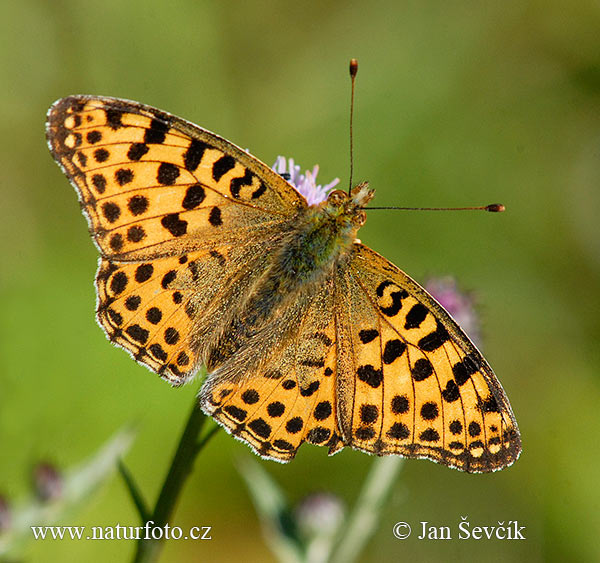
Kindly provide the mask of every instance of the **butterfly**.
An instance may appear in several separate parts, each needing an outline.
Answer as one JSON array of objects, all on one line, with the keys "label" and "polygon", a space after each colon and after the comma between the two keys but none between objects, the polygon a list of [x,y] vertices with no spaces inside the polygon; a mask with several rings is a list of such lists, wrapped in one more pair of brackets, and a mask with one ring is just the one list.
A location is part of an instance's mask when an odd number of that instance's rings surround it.
[{"label": "butterfly", "polygon": [[375,193],[364,181],[347,192],[334,189],[323,202],[312,205],[283,177],[241,148],[198,126],[150,106],[115,98],[73,95],[54,102],[47,115],[47,137],[50,151],[76,190],[100,257],[96,278],[98,322],[110,340],[175,387],[191,380],[202,364],[209,372],[198,397],[203,411],[262,457],[282,462],[291,461],[303,442],[327,446],[331,455],[348,446],[371,454],[426,458],[468,472],[496,471],[513,463],[522,451],[518,428],[507,397],[489,365],[448,313],[409,276],[355,238],[366,219],[365,207]]}]

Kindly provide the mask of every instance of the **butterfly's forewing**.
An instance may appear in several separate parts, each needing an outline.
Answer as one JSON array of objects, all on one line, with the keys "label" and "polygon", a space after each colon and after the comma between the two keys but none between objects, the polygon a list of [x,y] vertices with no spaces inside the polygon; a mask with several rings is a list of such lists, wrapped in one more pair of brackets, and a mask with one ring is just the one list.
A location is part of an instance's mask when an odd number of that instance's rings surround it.
[{"label": "butterfly's forewing", "polygon": [[509,465],[517,459],[521,449],[518,428],[507,399],[498,380],[485,360],[443,308],[417,284],[391,263],[363,245],[355,244],[353,258],[347,267],[339,271],[336,299],[339,316],[337,396],[340,430],[345,441],[354,448],[377,454],[400,454],[407,457],[426,458],[470,472],[494,471]]},{"label": "butterfly's forewing", "polygon": [[[335,390],[336,353],[333,278],[316,290],[304,292],[291,302],[280,319],[275,320],[258,339],[261,349],[270,352],[263,362],[248,369],[243,364],[243,358],[233,358],[232,363],[224,370],[217,370],[204,386],[200,398],[203,409],[225,427],[227,431],[247,442],[262,456],[284,462],[291,460],[302,442],[328,446],[331,454],[343,447],[337,429]],[[228,377],[228,371],[233,375],[240,371],[240,377]],[[254,355],[262,352],[254,349]]]},{"label": "butterfly's forewing", "polygon": [[268,167],[244,151],[218,136],[181,119],[142,104],[111,98],[76,96],[59,100],[49,109],[47,135],[52,154],[76,188],[93,237],[104,257],[126,259],[157,256],[174,248],[168,242],[180,241],[194,235],[248,227],[282,215],[289,215],[295,207],[305,205],[304,200],[287,182]]},{"label": "butterfly's forewing", "polygon": [[[47,125],[47,136],[51,152],[75,187],[92,235],[102,255],[97,278],[99,321],[111,340],[128,350],[134,358],[154,370],[173,383],[180,383],[198,366],[194,351],[190,349],[191,318],[199,315],[203,296],[215,294],[228,281],[239,266],[260,249],[261,236],[268,237],[272,226],[292,215],[305,201],[289,184],[267,166],[227,141],[192,124],[151,107],[119,99],[84,96],[74,96],[59,100],[49,110]],[[232,251],[237,260],[230,261]]]}]

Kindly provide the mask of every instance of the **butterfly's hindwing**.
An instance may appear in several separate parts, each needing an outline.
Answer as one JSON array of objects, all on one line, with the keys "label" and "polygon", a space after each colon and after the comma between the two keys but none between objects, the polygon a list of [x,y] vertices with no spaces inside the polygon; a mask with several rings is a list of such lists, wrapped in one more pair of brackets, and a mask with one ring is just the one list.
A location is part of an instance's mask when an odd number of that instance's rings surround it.
[{"label": "butterfly's hindwing", "polygon": [[186,312],[185,303],[189,298],[189,294],[178,289],[166,290],[178,262],[174,257],[144,263],[115,263],[105,259],[101,260],[96,281],[98,294],[97,319],[111,341],[127,350],[135,360],[145,365],[176,386],[183,383],[197,367],[197,355],[190,349],[189,336],[192,324]]},{"label": "butterfly's hindwing", "polygon": [[[235,261],[231,248],[216,245],[213,249],[143,262],[115,262],[101,258],[96,280],[98,297],[97,310],[97,319],[111,341],[127,350],[139,362],[145,365],[175,385],[183,384],[198,368],[198,349],[193,340],[194,329],[206,306],[221,287]],[[199,279],[207,283],[198,291]]]},{"label": "butterfly's hindwing", "polygon": [[[201,404],[205,412],[213,417],[231,433],[250,444],[261,456],[284,462],[292,460],[302,442],[328,446],[331,454],[343,447],[338,431],[335,392],[336,347],[335,342],[336,335],[333,311],[333,289],[330,281],[314,292],[306,292],[286,310],[282,319],[273,321],[265,336],[261,336],[247,350],[255,359],[264,349],[264,360],[250,369],[244,367],[243,352],[222,368],[217,370],[203,388],[201,395]],[[228,377],[227,373],[239,373],[239,377]]]}]

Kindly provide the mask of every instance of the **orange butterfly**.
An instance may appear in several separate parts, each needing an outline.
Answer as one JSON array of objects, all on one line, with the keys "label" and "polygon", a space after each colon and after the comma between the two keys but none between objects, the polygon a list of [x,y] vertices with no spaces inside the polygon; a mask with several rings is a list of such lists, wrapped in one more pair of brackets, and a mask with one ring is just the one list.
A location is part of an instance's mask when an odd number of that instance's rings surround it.
[{"label": "orange butterfly", "polygon": [[264,457],[284,462],[291,460],[303,441],[327,446],[332,454],[347,446],[378,455],[392,454],[428,459],[470,472],[494,471],[512,464],[521,453],[520,436],[509,402],[489,365],[445,310],[420,286],[391,263],[356,240],[357,231],[366,221],[364,208],[375,192],[362,182],[348,193],[334,189],[325,201],[311,206],[287,180],[245,151],[218,136],[170,114],[134,102],[93,96],[73,96],[57,101],[48,113],[47,136],[52,154],[76,189],[94,241],[101,254],[97,278],[97,319],[111,341],[175,386],[189,381],[202,364],[210,372],[199,396],[202,410]]}]

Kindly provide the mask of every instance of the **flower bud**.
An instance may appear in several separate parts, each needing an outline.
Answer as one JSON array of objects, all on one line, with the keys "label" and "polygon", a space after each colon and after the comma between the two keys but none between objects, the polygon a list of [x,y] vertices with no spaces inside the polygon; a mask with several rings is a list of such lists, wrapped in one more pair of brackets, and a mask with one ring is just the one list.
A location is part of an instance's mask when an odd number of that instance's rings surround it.
[{"label": "flower bud", "polygon": [[310,494],[302,500],[295,511],[296,520],[300,531],[305,536],[309,538],[317,536],[331,536],[336,533],[343,520],[345,511],[342,501],[336,496],[330,493],[325,492]]},{"label": "flower bud", "polygon": [[47,462],[41,462],[34,467],[33,474],[33,481],[35,493],[41,501],[51,501],[61,497],[63,486],[63,480],[62,476],[55,467],[55,466]]}]

